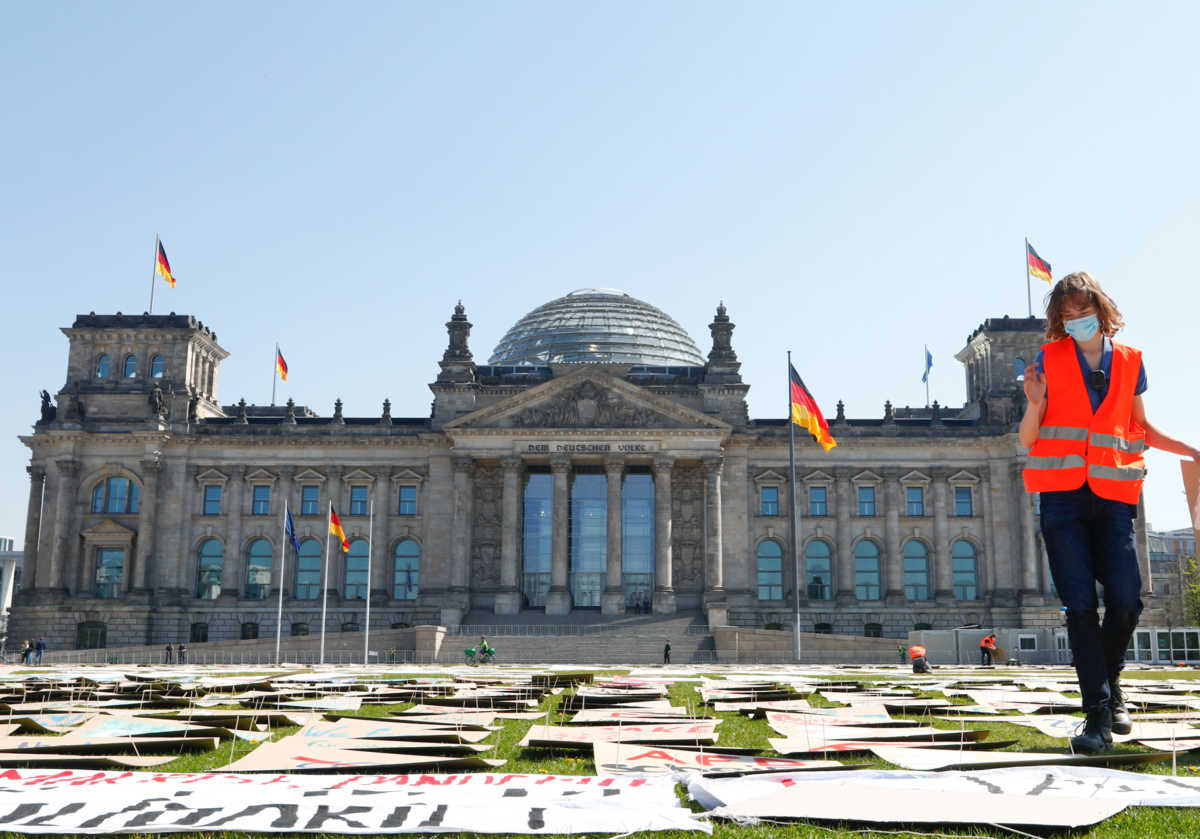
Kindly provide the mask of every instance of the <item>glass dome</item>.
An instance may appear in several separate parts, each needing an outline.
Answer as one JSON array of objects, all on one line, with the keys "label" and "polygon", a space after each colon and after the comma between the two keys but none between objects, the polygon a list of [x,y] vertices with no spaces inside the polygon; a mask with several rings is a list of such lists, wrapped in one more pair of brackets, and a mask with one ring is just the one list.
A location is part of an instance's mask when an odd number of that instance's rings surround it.
[{"label": "glass dome", "polygon": [[564,362],[604,362],[670,366],[703,366],[705,362],[694,342],[676,321],[662,311],[618,289],[581,289],[547,303],[526,314],[502,338],[489,359],[491,365],[546,364]]}]

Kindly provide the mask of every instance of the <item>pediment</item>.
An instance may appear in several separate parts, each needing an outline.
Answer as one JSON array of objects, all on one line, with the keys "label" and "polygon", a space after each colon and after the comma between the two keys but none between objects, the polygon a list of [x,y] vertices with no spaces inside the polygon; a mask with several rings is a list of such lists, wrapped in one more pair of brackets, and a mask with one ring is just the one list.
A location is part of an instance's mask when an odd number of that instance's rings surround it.
[{"label": "pediment", "polygon": [[294,480],[297,483],[323,483],[326,479],[326,475],[311,469],[306,469],[295,475]]},{"label": "pediment", "polygon": [[354,469],[348,473],[344,474],[342,478],[343,482],[348,484],[351,483],[361,484],[366,483],[373,483],[376,479],[376,475],[361,469]]},{"label": "pediment", "polygon": [[210,468],[201,472],[196,475],[196,481],[201,484],[225,484],[228,480],[228,476],[216,469]]},{"label": "pediment", "polygon": [[868,470],[864,470],[853,477],[852,482],[856,484],[878,484],[882,483],[882,477]]},{"label": "pediment", "polygon": [[913,470],[900,477],[900,484],[927,484],[931,483],[931,477],[917,470]]},{"label": "pediment", "polygon": [[88,540],[109,539],[115,537],[123,539],[132,539],[136,531],[111,519],[106,519],[80,531],[81,536]]},{"label": "pediment", "polygon": [[249,483],[273,485],[277,479],[275,475],[263,469],[259,468],[245,475],[245,480]]},{"label": "pediment", "polygon": [[950,476],[948,480],[951,484],[979,484],[981,479],[977,476],[965,471],[959,471]]},{"label": "pediment", "polygon": [[392,475],[391,480],[394,483],[421,483],[425,476],[409,468],[403,468]]},{"label": "pediment", "polygon": [[807,484],[826,485],[834,483],[833,476],[820,470],[815,470],[806,474],[802,481]]},{"label": "pediment", "polygon": [[696,428],[725,431],[732,430],[728,424],[622,380],[597,367],[586,367],[451,421],[444,426],[448,430],[490,429],[632,429],[651,428],[674,429]]},{"label": "pediment", "polygon": [[773,470],[768,469],[754,476],[755,483],[762,484],[779,484],[786,483],[786,478],[781,474]]}]

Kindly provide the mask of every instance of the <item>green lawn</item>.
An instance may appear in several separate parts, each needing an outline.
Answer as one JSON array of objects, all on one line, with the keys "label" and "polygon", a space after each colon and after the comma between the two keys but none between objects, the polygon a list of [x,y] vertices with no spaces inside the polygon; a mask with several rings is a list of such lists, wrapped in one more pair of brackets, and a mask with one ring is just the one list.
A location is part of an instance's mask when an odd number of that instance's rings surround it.
[{"label": "green lawn", "polygon": [[[740,826],[715,821],[713,834],[721,839],[773,839],[777,837],[890,837],[964,836],[977,837],[1010,837],[1016,834],[1001,829],[950,827],[921,829],[914,832],[863,830],[861,826],[807,823],[780,825]],[[533,722],[527,721],[501,721],[501,729],[483,742],[495,748],[480,756],[506,759],[503,771],[517,773],[594,774],[592,757],[572,752],[523,748],[517,745]],[[1088,831],[1056,832],[1054,836],[1086,836],[1102,839],[1121,837],[1200,837],[1200,809],[1126,808],[1126,811]],[[721,718],[719,745],[751,747],[768,750],[767,738],[774,735],[764,720],[754,720],[736,713],[715,714],[701,706],[694,682],[682,682],[670,687],[672,704],[694,707],[701,715]],[[156,771],[193,772],[217,769],[251,750],[254,746],[237,740],[220,744],[214,751],[181,757]],[[965,724],[970,728],[988,727],[992,739],[1017,739],[1016,750],[1067,752],[1066,741],[1052,739],[1024,726],[1008,725],[998,722]],[[1200,777],[1200,755],[1180,755],[1176,767],[1180,776]],[[1160,672],[1129,673],[1130,679],[1196,678],[1200,672],[1171,670]],[[411,707],[411,703],[383,706],[365,706],[359,714],[381,716]],[[253,834],[231,833],[210,834],[171,834],[192,839],[219,837],[225,839]],[[1142,771],[1158,774],[1171,774],[1172,768],[1169,761],[1150,765]],[[892,767],[874,757],[844,758],[884,769]],[[550,712],[552,722],[560,699],[552,697],[542,701],[541,710]],[[909,717],[944,728],[957,728],[961,723],[943,722],[915,716]],[[1137,745],[1118,745],[1116,751],[1145,751]],[[700,834],[679,832],[670,839],[691,839]],[[275,739],[294,732],[295,727],[276,730]],[[809,701],[817,706],[829,704],[815,695]],[[1030,676],[1030,671],[1013,670],[1014,675]],[[682,785],[676,790],[687,805]]]}]

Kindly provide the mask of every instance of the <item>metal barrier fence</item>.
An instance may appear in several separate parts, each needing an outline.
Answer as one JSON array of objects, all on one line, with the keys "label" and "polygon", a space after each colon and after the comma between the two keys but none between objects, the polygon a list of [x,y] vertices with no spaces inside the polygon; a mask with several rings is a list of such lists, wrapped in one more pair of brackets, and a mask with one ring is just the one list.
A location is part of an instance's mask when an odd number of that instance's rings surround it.
[{"label": "metal barrier fence", "polygon": [[[44,655],[43,664],[69,665],[84,664],[165,665],[163,651],[156,649],[132,648],[110,648],[53,652]],[[188,649],[185,663],[174,659],[173,664],[274,666],[276,662],[274,651],[240,650],[204,650]],[[420,664],[433,663],[429,656],[419,656],[412,650],[371,650],[368,664]],[[319,650],[289,650],[281,649],[280,660],[285,663],[311,665],[320,663]],[[363,665],[362,651],[326,650],[324,664],[339,665]],[[8,663],[17,664],[16,657],[10,655]]]},{"label": "metal barrier fence", "polygon": [[[635,633],[642,629],[647,631],[661,634],[665,628],[661,623],[647,622],[646,624],[626,623],[612,625],[608,624],[541,624],[461,625],[447,628],[447,636],[577,636],[603,634],[618,632],[625,633]],[[682,633],[689,635],[711,635],[708,625],[692,625],[685,628]]]}]

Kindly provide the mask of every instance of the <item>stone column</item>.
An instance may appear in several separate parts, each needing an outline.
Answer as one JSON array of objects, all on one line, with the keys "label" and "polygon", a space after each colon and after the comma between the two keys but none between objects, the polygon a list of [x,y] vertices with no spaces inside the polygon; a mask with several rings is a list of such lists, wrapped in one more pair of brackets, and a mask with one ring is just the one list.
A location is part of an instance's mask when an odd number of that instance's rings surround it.
[{"label": "stone column", "polygon": [[[374,470],[375,479],[374,492],[374,521],[371,536],[372,569],[368,585],[373,597],[373,606],[379,609],[391,595],[390,579],[392,558],[390,548],[388,523],[393,510],[390,503],[392,467],[386,466]],[[376,597],[374,593],[386,594],[385,598]]]},{"label": "stone column", "polygon": [[569,457],[557,456],[551,458],[551,469],[553,477],[552,522],[552,554],[551,585],[546,598],[546,615],[568,615],[571,611],[571,600],[568,588],[569,558],[568,552],[569,502],[569,476],[571,465]]},{"label": "stone column", "polygon": [[30,478],[30,494],[28,503],[22,564],[23,568],[24,585],[28,588],[34,588],[38,585],[37,566],[43,493],[45,482],[45,468],[40,465],[31,465],[26,468]]},{"label": "stone column", "polygon": [[938,602],[948,604],[953,601],[953,580],[948,518],[949,512],[948,503],[947,470],[933,470],[933,493],[934,521],[933,558],[934,597]]},{"label": "stone column", "polygon": [[[329,554],[328,567],[324,571],[323,586],[330,600],[337,602],[343,590],[345,559],[345,554],[331,543]],[[348,510],[343,502],[342,492],[343,488],[342,477],[344,469],[341,465],[328,468],[326,480],[327,497],[334,510],[338,515],[345,530]],[[327,520],[321,530],[328,529],[328,509],[326,514]],[[318,536],[323,546],[325,541],[323,532]]]},{"label": "stone column", "polygon": [[[1020,587],[1020,598],[1022,605],[1043,605],[1045,601],[1039,583],[1039,572],[1040,556],[1036,536],[1036,527],[1033,511],[1033,497],[1025,491],[1018,472],[1015,483],[1020,492],[1018,498],[1022,543],[1022,579]],[[1015,463],[1012,468],[1016,470],[1020,468]]]},{"label": "stone column", "polygon": [[852,491],[850,470],[844,467],[835,469],[835,482],[836,547],[834,558],[834,576],[836,580],[836,601],[840,604],[852,603],[855,599],[854,570],[854,562],[850,521],[851,513],[854,502]]},{"label": "stone column", "polygon": [[149,567],[156,562],[154,550],[157,533],[156,499],[161,465],[157,458],[148,458],[140,462],[143,478],[139,501],[139,512],[136,555],[132,570],[131,588],[137,590],[147,590],[153,585]]},{"label": "stone column", "polygon": [[77,552],[79,536],[74,526],[79,460],[66,458],[55,461],[58,476],[55,509],[55,542],[49,565],[48,588],[60,589],[64,587],[68,571],[77,571],[78,562],[74,562]]},{"label": "stone column", "polygon": [[453,493],[454,527],[452,546],[452,555],[450,596],[455,606],[464,610],[469,610],[469,571],[473,525],[473,492],[474,460],[470,456],[456,455],[452,458],[453,474]]},{"label": "stone column", "polygon": [[503,472],[501,552],[500,571],[500,588],[495,597],[494,613],[508,615],[518,614],[521,609],[521,593],[518,585],[519,563],[519,548],[521,533],[520,506],[522,460],[518,455],[501,458]]},{"label": "stone column", "polygon": [[[200,467],[189,465],[185,459],[180,459],[172,468],[179,480],[178,486],[181,500],[177,556],[183,559],[172,562],[160,563],[158,567],[159,586],[186,593],[189,589],[194,596],[193,581],[187,579],[189,573],[194,574],[197,561],[194,550],[194,521],[198,512],[197,507],[199,489],[196,479]],[[227,574],[232,560],[226,543],[223,576]]]},{"label": "stone column", "polygon": [[902,497],[898,470],[885,470],[884,498],[886,518],[885,529],[885,553],[883,558],[885,590],[885,599],[891,603],[901,603],[904,599],[902,571],[902,552],[900,546],[900,508]]},{"label": "stone column", "polygon": [[655,587],[652,599],[652,609],[655,614],[674,614],[676,610],[676,600],[673,588],[672,567],[672,493],[671,477],[674,459],[668,456],[658,456],[653,462],[655,500]]},{"label": "stone column", "polygon": [[226,566],[233,572],[230,578],[223,580],[223,590],[232,592],[238,598],[244,594],[247,576],[246,559],[242,543],[243,505],[243,491],[245,482],[246,466],[237,465],[230,469],[230,478],[227,484],[229,491],[223,510],[227,524],[228,539],[225,550]]},{"label": "stone column", "polygon": [[625,613],[625,602],[622,581],[622,482],[624,471],[624,461],[618,457],[605,459],[606,485],[607,494],[606,503],[606,582],[602,600],[602,615],[617,615]]},{"label": "stone column", "polygon": [[[277,468],[278,479],[278,489],[272,514],[280,524],[279,538],[285,543],[283,552],[285,559],[281,564],[278,560],[278,551],[273,559],[272,568],[272,589],[270,597],[277,597],[280,588],[286,588],[287,579],[294,579],[295,564],[299,561],[283,529],[285,510],[291,513],[294,521],[300,511],[292,503],[293,480],[296,471],[295,467],[284,466]],[[291,592],[285,591],[285,601]],[[297,533],[298,541],[301,536]]]},{"label": "stone column", "polygon": [[992,519],[990,524],[995,552],[989,564],[995,573],[991,598],[992,606],[1015,606],[1020,575],[1020,561],[1012,537],[1011,480],[1011,464],[1006,460],[995,459],[989,463],[989,468],[992,497]]},{"label": "stone column", "polygon": [[723,512],[721,479],[724,464],[722,457],[705,458],[703,463],[706,481],[705,508],[706,531],[705,548],[705,590],[704,601],[706,607],[724,603],[724,569],[722,520]]}]

